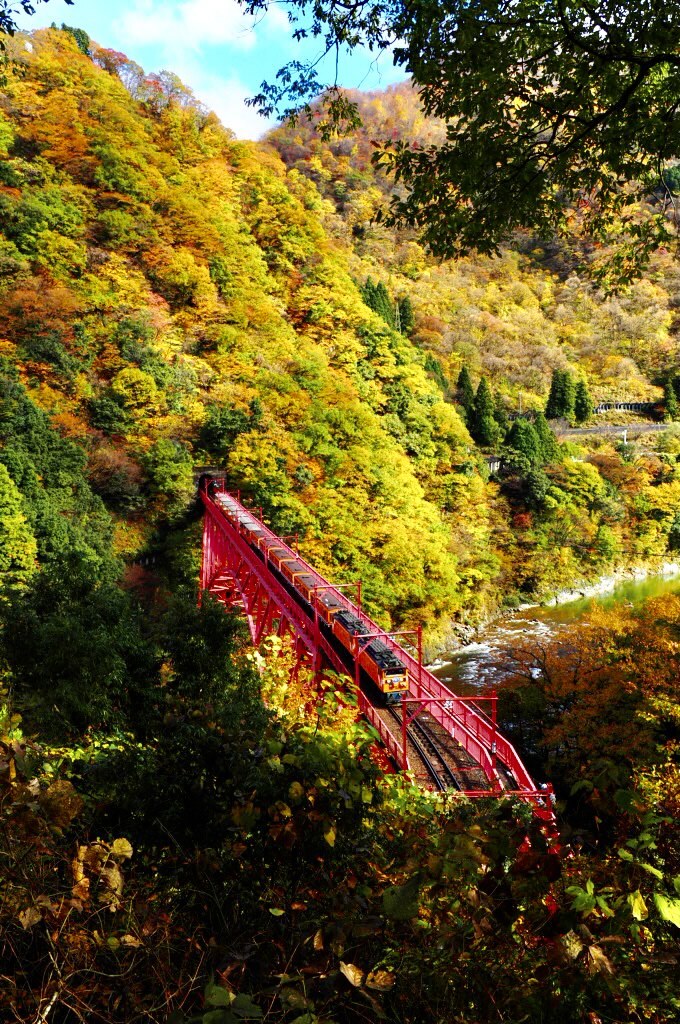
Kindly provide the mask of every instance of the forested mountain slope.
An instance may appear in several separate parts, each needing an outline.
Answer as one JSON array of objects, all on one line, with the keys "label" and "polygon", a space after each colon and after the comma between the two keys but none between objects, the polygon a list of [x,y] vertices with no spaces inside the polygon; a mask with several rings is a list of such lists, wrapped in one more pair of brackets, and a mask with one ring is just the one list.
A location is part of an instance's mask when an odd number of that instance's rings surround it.
[{"label": "forested mountain slope", "polygon": [[422,353],[365,306],[348,270],[346,251],[321,226],[322,198],[301,174],[288,173],[278,157],[235,140],[172,76],[148,80],[119,55],[103,52],[92,61],[66,32],[44,31],[12,43],[15,65],[2,98],[0,333],[4,356],[18,366],[28,400],[48,415],[53,429],[86,452],[90,483],[116,517],[116,550],[131,557],[143,551],[153,525],[174,520],[192,498],[194,464],[226,465],[232,485],[243,488],[282,533],[303,532],[308,555],[328,572],[339,565],[365,578],[370,602],[388,620],[414,610],[426,620],[463,606],[456,558],[438,506],[446,480],[455,479],[472,497],[480,483],[457,472],[471,442],[459,417],[424,370]]},{"label": "forested mountain slope", "polygon": [[[324,146],[303,133],[292,164],[282,128],[266,146],[236,142],[170,73],[150,77],[121,54],[89,47],[83,33],[44,31],[6,41],[13,61],[0,94],[0,871],[0,1017],[18,1021],[219,1022],[266,1019],[277,1024],[446,1021],[667,1024],[677,1018],[677,930],[679,926],[677,669],[680,604],[676,598],[593,618],[559,645],[521,651],[500,722],[530,758],[535,778],[555,782],[565,855],[560,858],[527,804],[432,794],[376,766],[373,733],[357,720],[350,687],[300,671],[278,636],[253,653],[242,620],[207,598],[196,605],[200,531],[194,479],[201,466],[217,464],[282,533],[300,532],[303,554],[336,579],[363,577],[368,606],[384,623],[423,621],[432,636],[454,616],[469,617],[632,560],[661,558],[680,547],[679,435],[669,430],[655,452],[557,443],[544,418],[508,420],[520,388],[528,404],[567,402],[570,380],[555,369],[587,370],[590,390],[609,388],[621,361],[624,387],[657,397],[650,374],[675,372],[672,273],[660,256],[658,275],[616,300],[604,300],[558,270],[564,251],[436,266],[412,237],[392,235],[369,223],[377,196],[392,187],[369,167],[370,138]],[[379,99],[388,130],[437,135],[398,89]],[[489,454],[504,461],[503,473],[489,479]],[[666,379],[666,413],[675,389]]]},{"label": "forested mountain slope", "polygon": [[[586,374],[593,396],[656,399],[662,392],[653,382],[677,369],[672,268],[659,256],[656,279],[642,282],[617,299],[605,300],[571,275],[549,269],[547,252],[436,265],[412,236],[388,231],[370,220],[393,185],[370,165],[371,131],[436,140],[442,127],[423,118],[407,85],[361,100],[367,125],[357,138],[323,144],[307,124],[275,131],[266,145],[237,142],[170,72],[149,76],[121,53],[95,48],[86,55],[70,32],[47,30],[9,42],[13,63],[0,102],[0,345],[12,391],[77,467],[64,486],[89,495],[68,514],[76,522],[95,511],[110,533],[109,555],[131,562],[152,552],[177,560],[197,551],[197,535],[187,534],[197,466],[218,465],[282,534],[299,533],[306,556],[329,575],[363,579],[368,606],[385,624],[420,621],[433,630],[456,617],[473,617],[507,599],[545,592],[618,562],[661,556],[680,539],[680,490],[673,453],[628,464],[610,446],[597,453],[555,445],[546,427],[538,448],[507,432],[521,393],[525,408],[542,406],[555,368]],[[26,519],[26,551],[52,549],[49,521],[36,516],[32,491],[14,462],[8,434],[0,456],[7,467],[12,499]],[[492,385],[474,412],[454,385],[463,366]],[[484,451],[504,452],[509,471],[500,482],[489,482]],[[24,553],[17,561],[17,574],[33,574],[33,559]]]},{"label": "forested mountain slope", "polygon": [[415,90],[406,82],[375,93],[347,92],[350,99],[357,104],[364,126],[350,137],[324,141],[312,122],[303,115],[297,125],[279,127],[268,136],[289,167],[309,176],[333,205],[336,216],[327,218],[328,229],[354,250],[353,271],[358,278],[377,272],[394,293],[408,292],[417,316],[413,338],[439,356],[453,382],[463,361],[477,373],[486,373],[513,410],[517,408],[519,392],[535,408],[543,403],[555,365],[587,373],[595,398],[654,398],[659,377],[680,367],[677,315],[680,277],[671,255],[657,254],[649,277],[608,300],[578,274],[579,267],[601,255],[580,232],[579,211],[574,211],[572,244],[542,241],[525,233],[516,235],[516,251],[506,251],[500,260],[475,256],[441,265],[428,257],[413,231],[391,229],[371,221],[393,193],[401,194],[404,188],[371,163],[376,141],[408,139],[424,147],[442,141],[444,126],[423,116]]}]

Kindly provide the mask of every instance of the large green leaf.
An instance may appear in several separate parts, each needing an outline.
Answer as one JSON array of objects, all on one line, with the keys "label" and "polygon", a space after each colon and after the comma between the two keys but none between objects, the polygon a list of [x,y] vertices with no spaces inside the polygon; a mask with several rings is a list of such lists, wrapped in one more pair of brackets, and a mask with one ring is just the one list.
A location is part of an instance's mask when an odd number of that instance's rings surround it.
[{"label": "large green leaf", "polygon": [[240,1019],[261,1019],[263,1015],[262,1010],[254,1003],[249,995],[245,993],[240,993],[235,998],[232,1004],[232,1010]]},{"label": "large green leaf", "polygon": [[654,901],[660,916],[665,920],[680,928],[680,899],[671,898],[659,893],[654,893]]},{"label": "large green leaf", "polygon": [[208,982],[205,988],[204,995],[206,1006],[213,1007],[230,1007],[233,1000],[231,993],[224,988],[215,984],[214,982]]},{"label": "large green leaf", "polygon": [[630,907],[632,915],[637,921],[644,920],[648,917],[648,911],[646,903],[639,890],[628,895],[628,903]]}]

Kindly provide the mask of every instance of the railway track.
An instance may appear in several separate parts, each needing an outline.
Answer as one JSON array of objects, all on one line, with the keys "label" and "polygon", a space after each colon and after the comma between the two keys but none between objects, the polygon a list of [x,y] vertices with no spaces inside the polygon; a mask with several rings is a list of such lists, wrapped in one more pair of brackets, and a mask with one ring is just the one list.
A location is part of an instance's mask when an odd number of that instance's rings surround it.
[{"label": "railway track", "polygon": [[[460,790],[462,788],[458,779],[448,762],[445,754],[441,749],[437,741],[425,724],[416,717],[408,726],[408,738],[418,754],[431,777],[438,790],[443,792],[452,788]],[[401,716],[393,707],[387,709],[401,728]]]}]

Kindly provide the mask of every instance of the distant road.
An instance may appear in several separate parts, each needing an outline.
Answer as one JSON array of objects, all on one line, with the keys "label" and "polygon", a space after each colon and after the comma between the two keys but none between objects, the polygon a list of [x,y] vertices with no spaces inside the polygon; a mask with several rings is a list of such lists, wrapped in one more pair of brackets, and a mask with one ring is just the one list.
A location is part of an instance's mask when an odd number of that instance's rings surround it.
[{"label": "distant road", "polygon": [[638,434],[658,432],[665,430],[670,425],[663,423],[643,423],[641,424],[606,425],[590,427],[557,429],[555,434],[559,437],[567,437],[583,435],[593,435],[622,434],[625,430],[630,437]]}]

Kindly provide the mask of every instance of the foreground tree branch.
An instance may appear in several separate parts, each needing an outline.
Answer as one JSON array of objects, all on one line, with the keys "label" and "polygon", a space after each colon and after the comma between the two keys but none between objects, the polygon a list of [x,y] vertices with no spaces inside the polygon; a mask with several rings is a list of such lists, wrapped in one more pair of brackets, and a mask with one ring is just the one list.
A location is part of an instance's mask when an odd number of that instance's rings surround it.
[{"label": "foreground tree branch", "polygon": [[[680,130],[676,100],[680,87],[680,3],[649,0],[634,4],[609,0],[595,4],[581,0],[444,0],[436,5],[428,0],[367,0],[349,4],[336,0],[286,0],[294,38],[322,37],[325,48],[366,46],[375,52],[391,49],[395,64],[412,76],[427,114],[447,122],[447,139],[442,145],[423,150],[408,140],[381,144],[375,159],[406,187],[406,195],[394,196],[387,218],[390,223],[420,227],[432,251],[447,258],[474,250],[492,254],[519,227],[550,236],[570,229],[575,209],[580,208],[583,229],[597,240],[609,240],[613,231],[621,235],[614,257],[598,271],[606,284],[620,284],[640,274],[652,250],[675,239],[664,173],[680,152]],[[268,115],[294,116],[325,89],[325,133],[355,126],[356,111],[333,82],[322,82],[315,64],[297,61],[282,68],[251,102]],[[252,13],[266,9],[271,0],[248,0],[243,6]],[[642,215],[633,205],[652,196],[657,206]]]}]

